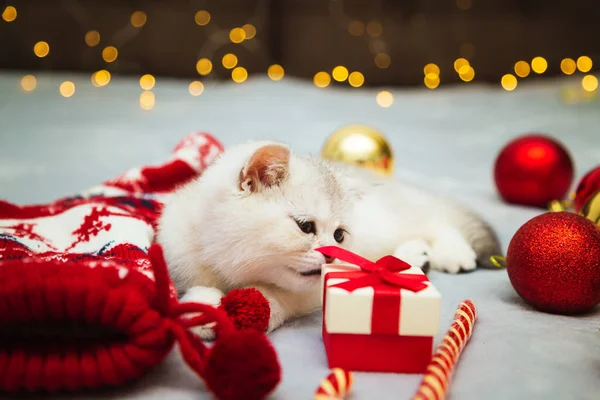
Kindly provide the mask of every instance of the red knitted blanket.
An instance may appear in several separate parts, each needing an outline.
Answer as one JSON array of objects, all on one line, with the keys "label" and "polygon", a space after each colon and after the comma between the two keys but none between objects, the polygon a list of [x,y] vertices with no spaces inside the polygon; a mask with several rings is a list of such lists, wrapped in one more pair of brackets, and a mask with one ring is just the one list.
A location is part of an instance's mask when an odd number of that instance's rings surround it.
[{"label": "red knitted blanket", "polygon": [[[222,145],[209,134],[195,133],[184,138],[175,148],[170,159],[165,164],[131,169],[117,178],[73,196],[60,199],[50,204],[22,206],[0,201],[0,391],[73,390],[120,384],[138,377],[162,360],[177,340],[184,358],[218,398],[262,398],[275,387],[279,379],[279,368],[274,351],[262,333],[238,330],[223,310],[199,304],[179,304],[159,246],[153,243],[154,232],[164,197],[176,187],[199,175],[223,150]],[[190,326],[215,322],[219,333],[215,344],[209,347],[190,332]],[[244,344],[254,349],[247,365],[230,365],[232,347],[240,364],[244,359]],[[266,372],[257,383],[255,368],[261,368]],[[266,357],[262,364],[256,365],[256,351]],[[239,374],[249,374],[247,381],[239,385]]]}]

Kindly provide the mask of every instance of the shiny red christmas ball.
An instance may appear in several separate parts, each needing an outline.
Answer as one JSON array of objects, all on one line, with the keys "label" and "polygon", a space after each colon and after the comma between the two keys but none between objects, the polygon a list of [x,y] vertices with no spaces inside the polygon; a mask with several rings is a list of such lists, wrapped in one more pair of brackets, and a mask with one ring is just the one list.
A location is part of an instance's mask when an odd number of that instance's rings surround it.
[{"label": "shiny red christmas ball", "polygon": [[585,204],[592,196],[596,191],[600,190],[600,165],[599,165],[584,175],[580,181],[576,189],[574,203],[575,212],[579,212]]},{"label": "shiny red christmas ball", "polygon": [[510,242],[506,259],[506,267],[511,284],[519,295],[526,301],[541,311],[560,314],[573,314],[585,312],[600,303],[600,228],[589,220],[577,214],[568,212],[549,212],[532,218],[518,230]]},{"label": "shiny red christmas ball", "polygon": [[550,201],[563,199],[571,186],[574,176],[574,166],[571,158],[565,147],[559,142],[547,136],[535,134],[520,137],[508,143],[499,154],[495,162],[494,175],[495,182],[500,195],[506,202],[529,206],[546,207]]}]

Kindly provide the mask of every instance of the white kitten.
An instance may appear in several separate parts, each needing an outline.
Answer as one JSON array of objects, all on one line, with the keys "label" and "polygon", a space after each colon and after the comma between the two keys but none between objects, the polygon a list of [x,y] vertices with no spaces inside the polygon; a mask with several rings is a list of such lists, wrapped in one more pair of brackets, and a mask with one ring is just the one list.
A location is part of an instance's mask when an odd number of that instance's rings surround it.
[{"label": "white kitten", "polygon": [[[200,301],[218,305],[222,294],[236,288],[255,287],[265,295],[271,306],[270,332],[288,319],[312,312],[320,307],[320,267],[325,262],[332,262],[313,249],[321,246],[339,245],[373,260],[388,254],[394,254],[414,266],[442,270],[453,273],[474,269],[478,260],[486,264],[489,256],[499,252],[499,245],[495,235],[485,222],[462,207],[392,179],[376,177],[366,170],[295,155],[285,145],[273,142],[248,142],[230,148],[198,178],[175,192],[165,206],[159,225],[158,242],[162,244],[175,284],[184,301]],[[208,338],[211,332],[205,329],[201,334]]]}]

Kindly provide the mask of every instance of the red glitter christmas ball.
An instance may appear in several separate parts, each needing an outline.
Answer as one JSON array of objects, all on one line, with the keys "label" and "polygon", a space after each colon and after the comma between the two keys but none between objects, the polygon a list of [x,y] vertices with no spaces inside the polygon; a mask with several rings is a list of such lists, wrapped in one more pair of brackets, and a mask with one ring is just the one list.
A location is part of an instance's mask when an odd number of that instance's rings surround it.
[{"label": "red glitter christmas ball", "polygon": [[580,181],[576,189],[574,203],[574,207],[577,212],[579,212],[583,206],[592,196],[596,191],[600,190],[600,165],[599,165],[584,175]]},{"label": "red glitter christmas ball", "polygon": [[550,201],[563,199],[571,186],[574,176],[574,168],[572,160],[566,148],[559,142],[547,136],[535,134],[520,137],[508,143],[499,154],[495,162],[494,175],[495,182],[500,195],[506,202],[537,207],[546,207]]},{"label": "red glitter christmas ball", "polygon": [[585,312],[600,303],[600,228],[586,218],[570,212],[549,212],[532,218],[518,230],[510,242],[506,259],[506,267],[510,281],[518,294],[526,301],[541,311],[560,314],[573,314]]}]

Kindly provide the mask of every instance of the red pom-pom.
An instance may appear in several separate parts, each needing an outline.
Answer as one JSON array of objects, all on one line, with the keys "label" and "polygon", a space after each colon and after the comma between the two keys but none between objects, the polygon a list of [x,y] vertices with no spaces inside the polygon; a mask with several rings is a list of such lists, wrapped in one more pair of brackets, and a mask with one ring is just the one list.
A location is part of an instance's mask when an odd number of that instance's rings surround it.
[{"label": "red pom-pom", "polygon": [[549,137],[542,135],[526,135],[513,140],[504,147],[496,159],[494,170],[494,178],[499,193],[506,202],[531,206],[545,207],[553,200],[560,200],[564,198],[572,184],[574,173],[574,166],[568,151],[561,143]]},{"label": "red pom-pom", "polygon": [[219,337],[211,349],[206,360],[204,378],[208,387],[219,400],[261,400],[265,398],[275,389],[281,378],[281,370],[275,349],[271,345],[264,334],[251,330],[243,330],[227,333]]},{"label": "red pom-pom", "polygon": [[226,296],[221,299],[221,304],[219,308],[223,309],[228,315],[233,322],[235,327],[239,330],[244,329],[251,329],[261,332],[265,332],[268,326],[270,317],[270,307],[268,302],[261,292],[256,289],[250,288],[244,289],[236,289],[229,292]]},{"label": "red pom-pom", "polygon": [[551,212],[537,216],[526,223],[516,232],[509,245],[506,259],[508,276],[517,293],[526,301],[542,311],[563,314],[573,314],[587,311],[600,303],[600,230],[594,223],[579,215],[567,212]]}]

